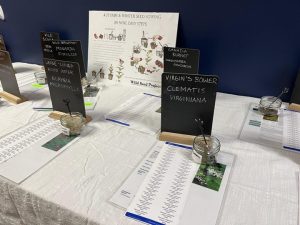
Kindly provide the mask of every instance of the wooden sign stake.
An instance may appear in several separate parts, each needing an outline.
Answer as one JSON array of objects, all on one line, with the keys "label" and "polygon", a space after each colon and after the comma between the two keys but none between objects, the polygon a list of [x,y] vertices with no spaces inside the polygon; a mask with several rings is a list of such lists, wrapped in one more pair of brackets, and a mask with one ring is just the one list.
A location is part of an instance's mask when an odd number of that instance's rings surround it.
[{"label": "wooden sign stake", "polygon": [[179,143],[187,145],[192,145],[195,137],[197,136],[183,134],[167,132],[161,132],[159,136],[159,140],[162,141],[168,141],[176,143]]},{"label": "wooden sign stake", "polygon": [[4,92],[0,92],[0,97],[4,98],[6,100],[9,102],[10,102],[14,104],[19,104],[24,102],[28,100],[24,97],[23,96],[21,97],[16,96],[7,92],[3,91]]},{"label": "wooden sign stake", "polygon": [[[61,116],[65,115],[69,115],[70,114],[58,111],[54,111],[50,113],[49,116],[51,118],[56,120],[60,120]],[[86,124],[90,122],[91,120],[92,122],[92,117],[88,115],[86,115],[86,122],[85,122]]]},{"label": "wooden sign stake", "polygon": [[297,111],[300,112],[300,105],[299,104],[291,103],[288,107],[289,110]]}]

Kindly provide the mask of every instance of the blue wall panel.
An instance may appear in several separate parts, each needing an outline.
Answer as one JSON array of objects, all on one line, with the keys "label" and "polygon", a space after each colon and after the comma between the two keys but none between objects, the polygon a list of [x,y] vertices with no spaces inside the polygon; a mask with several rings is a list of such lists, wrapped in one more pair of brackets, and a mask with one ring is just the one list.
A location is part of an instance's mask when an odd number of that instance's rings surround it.
[{"label": "blue wall panel", "polygon": [[225,92],[259,97],[263,95],[277,95],[285,85],[292,88],[300,63],[300,0],[281,1],[277,0],[218,0],[200,1],[164,0],[141,1],[133,0],[47,0],[32,0],[28,1],[12,0],[0,0],[6,17],[6,22],[0,21],[0,32],[4,35],[8,48],[12,55],[13,61],[21,61],[35,63],[41,63],[41,51],[39,37],[39,31],[53,31],[61,33],[61,39],[76,39],[82,41],[84,53],[87,57],[88,35],[88,10],[116,10],[137,11],[180,12],[178,39],[177,46],[182,47],[187,47],[200,49],[200,72],[206,74],[218,74],[221,79],[219,90]]}]

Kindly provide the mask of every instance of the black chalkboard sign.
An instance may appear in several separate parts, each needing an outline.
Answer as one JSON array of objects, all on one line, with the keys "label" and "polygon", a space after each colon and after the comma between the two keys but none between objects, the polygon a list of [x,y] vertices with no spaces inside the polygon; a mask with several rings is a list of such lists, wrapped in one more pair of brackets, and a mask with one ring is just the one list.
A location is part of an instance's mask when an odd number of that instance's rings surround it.
[{"label": "black chalkboard sign", "polygon": [[52,58],[54,57],[53,54],[52,46],[50,45],[51,41],[56,40],[60,40],[59,35],[59,33],[51,32],[40,32],[40,37],[42,49],[44,59],[45,58]]},{"label": "black chalkboard sign", "polygon": [[49,53],[46,58],[65,61],[75,62],[79,64],[81,78],[85,77],[85,68],[83,58],[81,45],[80,41],[62,40],[57,40],[55,41],[51,41],[48,43],[47,41],[47,44],[52,51],[51,54]]},{"label": "black chalkboard sign", "polygon": [[22,97],[21,96],[18,85],[15,75],[14,69],[13,69],[11,60],[9,52],[1,50],[0,51],[0,79],[2,86],[3,91],[7,92],[18,97]]},{"label": "black chalkboard sign", "polygon": [[292,95],[290,102],[291,103],[300,104],[300,71],[299,69],[298,73],[294,86],[293,92]]},{"label": "black chalkboard sign", "polygon": [[187,74],[163,73],[162,76],[162,87],[161,128],[161,132],[168,132],[192,135],[200,135],[200,130],[195,121],[195,119],[201,118],[204,123],[203,125],[205,134],[211,134],[214,111],[217,87],[218,83],[218,76],[212,76]]},{"label": "black chalkboard sign", "polygon": [[6,51],[6,48],[3,36],[1,34],[0,37],[0,50],[2,50]]},{"label": "black chalkboard sign", "polygon": [[198,74],[199,64],[200,51],[196,49],[178,48],[168,47],[164,47],[164,72],[175,73],[177,73]]},{"label": "black chalkboard sign", "polygon": [[59,33],[53,32],[40,32],[40,34],[41,42],[48,41],[56,40],[60,40]]},{"label": "black chalkboard sign", "polygon": [[70,101],[70,107],[72,112],[80,112],[85,118],[86,116],[83,95],[80,76],[80,72],[78,63],[58,60],[50,59],[44,59],[44,64],[50,93],[53,109],[57,111],[68,113],[68,109],[65,104],[64,100],[69,99]]}]

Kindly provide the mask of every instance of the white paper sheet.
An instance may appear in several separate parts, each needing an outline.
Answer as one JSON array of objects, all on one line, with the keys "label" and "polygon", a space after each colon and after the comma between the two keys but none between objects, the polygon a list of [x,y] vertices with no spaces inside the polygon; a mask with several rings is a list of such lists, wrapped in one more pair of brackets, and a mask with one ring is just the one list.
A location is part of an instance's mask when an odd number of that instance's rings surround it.
[{"label": "white paper sheet", "polygon": [[121,83],[151,88],[159,88],[161,85],[161,75],[163,72],[163,46],[175,47],[176,43],[179,13],[130,12],[112,11],[89,11],[89,40],[88,63],[88,74],[102,74],[103,80],[110,84]]},{"label": "white paper sheet", "polygon": [[112,197],[110,200],[112,203],[124,209],[127,209],[138,190],[143,181],[150,170],[158,155],[163,145],[163,142],[160,142],[153,146],[153,147],[142,161],[125,181],[122,185]]},{"label": "white paper sheet", "polygon": [[[59,150],[54,151],[41,146],[60,134],[61,132],[59,125],[59,121],[51,119],[47,115],[5,136],[0,139],[0,175],[5,177],[13,182],[20,183],[50,161],[82,136],[84,136],[84,134],[77,137]],[[90,128],[86,127],[85,132],[89,132]]]},{"label": "white paper sheet", "polygon": [[298,225],[300,225],[300,173],[298,173]]},{"label": "white paper sheet", "polygon": [[[40,89],[36,91],[34,95],[32,95],[32,94],[28,96],[28,99],[32,101],[32,106],[34,110],[42,111],[45,110],[53,110],[52,108],[52,104],[49,91],[48,85],[45,85],[45,87]],[[85,109],[88,110],[94,110],[94,109],[101,94],[101,93],[100,89],[96,97],[84,97]]]},{"label": "white paper sheet", "polygon": [[0,164],[8,160],[24,150],[29,147],[33,145],[37,142],[53,132],[55,130],[59,128],[59,124],[58,121],[53,120],[48,117],[44,117],[32,122],[32,123],[21,128],[16,131],[5,136],[0,139]]},{"label": "white paper sheet", "polygon": [[129,207],[126,213],[126,216],[151,224],[163,224],[174,225],[179,224],[180,216],[183,211],[188,192],[199,165],[193,162],[191,158],[191,150],[187,148],[171,144],[165,144],[158,157]]},{"label": "white paper sheet", "polygon": [[[179,224],[198,225],[199,223],[207,225],[215,225],[218,219],[234,160],[234,156],[224,152],[219,153],[216,159],[219,164],[223,164],[224,168],[224,174],[214,174],[214,176],[221,176],[221,183],[218,190],[213,190],[205,181],[201,185],[194,182],[195,176],[200,165],[195,163],[191,160],[191,147],[178,145],[171,143],[166,143],[160,153],[137,193],[134,199],[126,212],[126,216],[149,224],[158,225],[166,224],[168,225]],[[215,171],[211,171],[207,173],[218,173]]]},{"label": "white paper sheet", "polygon": [[300,225],[300,173],[298,173],[298,225]]},{"label": "white paper sheet", "polygon": [[42,68],[42,66],[34,64],[20,63],[13,63],[13,67],[15,71],[18,84],[20,88],[29,84],[32,84],[36,82],[34,74],[35,72],[39,72],[43,71]]},{"label": "white paper sheet", "polygon": [[[33,84],[37,83],[36,82],[34,75],[35,72],[41,71],[41,66],[37,65],[28,64],[22,63],[13,63],[13,67],[15,71],[16,75],[16,77],[20,91],[22,95],[26,95],[31,93],[41,88],[41,85],[38,89],[37,87],[32,85]],[[2,91],[1,81],[0,83],[0,88]]]},{"label": "white paper sheet", "polygon": [[38,91],[39,92],[34,95],[31,95],[29,99],[32,101],[32,108],[35,110],[53,110],[48,85],[47,87],[43,89]]},{"label": "white paper sheet", "polygon": [[222,209],[226,196],[226,192],[227,186],[229,182],[230,177],[232,168],[234,163],[234,155],[222,152],[220,152],[217,157],[217,162],[226,165],[226,169],[222,179],[221,185],[218,191],[212,190],[205,187],[200,186],[192,182],[189,192],[184,209],[183,213],[180,220],[180,224],[197,225],[201,224],[206,225],[217,225],[220,218],[220,213]]},{"label": "white paper sheet", "polygon": [[258,111],[258,104],[250,104],[249,111],[242,130],[240,135],[240,139],[244,141],[257,143],[260,144],[277,148],[282,148],[283,126],[283,122],[282,115],[280,114],[277,122],[269,121],[263,119],[263,115]]},{"label": "white paper sheet", "polygon": [[288,110],[284,110],[283,115],[283,123],[284,127],[283,132],[283,148],[287,150],[290,150],[300,152],[300,113],[298,112]]},{"label": "white paper sheet", "polygon": [[161,100],[160,96],[145,93],[141,93],[129,99],[123,104],[106,115],[105,116],[106,120],[124,126],[150,134],[154,134],[158,132],[160,128],[160,121],[161,113],[157,111],[161,108]]}]

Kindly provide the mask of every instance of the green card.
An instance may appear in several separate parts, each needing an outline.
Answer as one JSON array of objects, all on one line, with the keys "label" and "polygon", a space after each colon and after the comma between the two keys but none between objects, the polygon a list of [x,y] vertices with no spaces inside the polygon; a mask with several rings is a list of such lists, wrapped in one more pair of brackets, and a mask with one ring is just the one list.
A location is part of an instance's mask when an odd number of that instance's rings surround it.
[{"label": "green card", "polygon": [[250,120],[249,123],[249,125],[260,127],[261,126],[261,122],[256,120]]},{"label": "green card", "polygon": [[78,136],[67,136],[63,134],[59,134],[59,135],[55,137],[43,145],[42,146],[42,147],[55,151],[57,151],[61,149],[75,139]]},{"label": "green card", "polygon": [[85,104],[84,102],[85,106],[92,106],[94,104],[91,102],[85,102]]},{"label": "green card", "polygon": [[44,86],[44,85],[36,83],[32,84],[32,87],[37,88],[43,88]]},{"label": "green card", "polygon": [[210,189],[215,191],[219,191],[223,177],[224,174],[227,166],[219,163],[215,163],[213,164],[200,164],[199,168],[195,177],[193,180],[193,183]]}]

